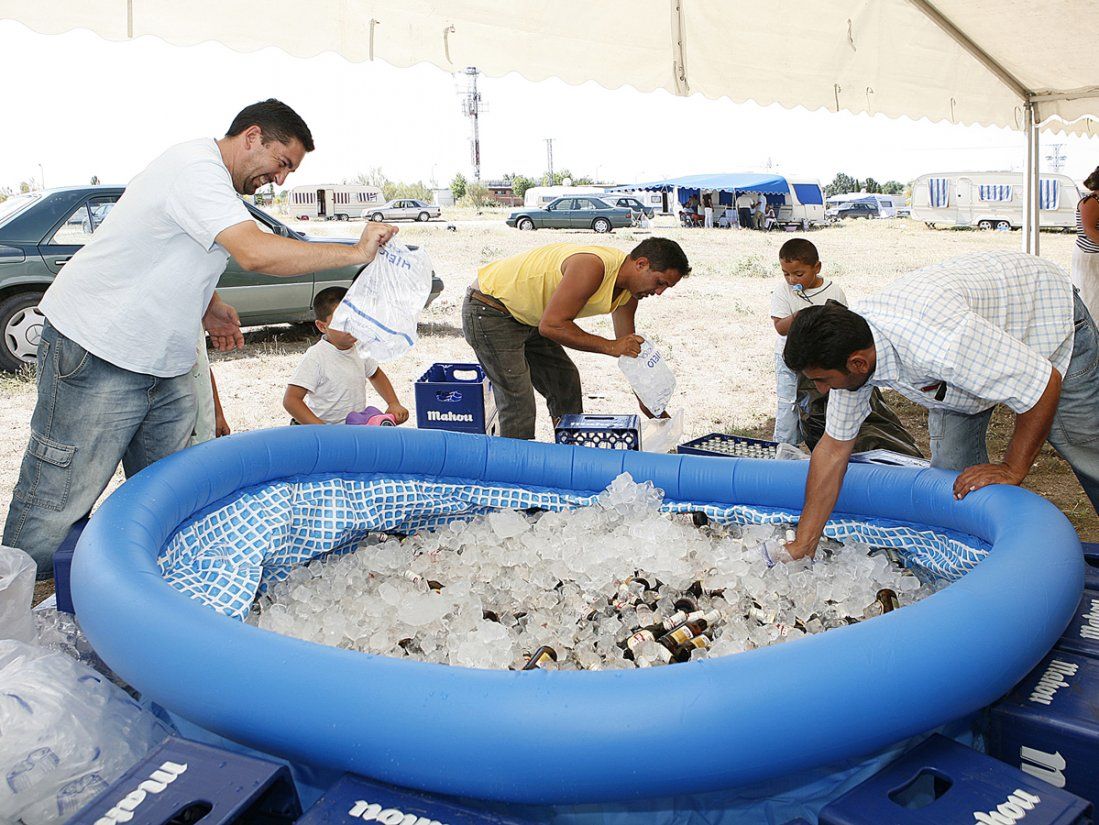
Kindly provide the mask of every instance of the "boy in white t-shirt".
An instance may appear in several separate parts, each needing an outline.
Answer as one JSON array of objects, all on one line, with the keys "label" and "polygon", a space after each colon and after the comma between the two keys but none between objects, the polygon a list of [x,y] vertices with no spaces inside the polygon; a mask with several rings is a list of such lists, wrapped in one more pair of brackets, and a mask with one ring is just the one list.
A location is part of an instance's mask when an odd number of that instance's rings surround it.
[{"label": "boy in white t-shirt", "polygon": [[332,316],[348,290],[338,287],[323,289],[313,300],[316,328],[322,333],[322,339],[308,349],[286,388],[283,405],[296,424],[342,424],[350,413],[362,411],[366,406],[365,384],[368,379],[387,406],[385,412],[393,415],[399,425],[408,419],[408,410],[400,403],[388,377],[373,359],[360,357],[355,348],[356,339],[351,334],[329,328]]},{"label": "boy in white t-shirt", "polygon": [[847,299],[841,288],[832,281],[825,280],[820,274],[822,266],[815,244],[803,238],[795,238],[784,243],[779,252],[779,259],[785,282],[773,290],[771,302],[771,317],[778,336],[775,347],[777,402],[774,440],[798,446],[803,441],[797,411],[797,375],[784,364],[783,355],[787,332],[797,312],[808,306],[825,304],[830,299],[846,305]]}]

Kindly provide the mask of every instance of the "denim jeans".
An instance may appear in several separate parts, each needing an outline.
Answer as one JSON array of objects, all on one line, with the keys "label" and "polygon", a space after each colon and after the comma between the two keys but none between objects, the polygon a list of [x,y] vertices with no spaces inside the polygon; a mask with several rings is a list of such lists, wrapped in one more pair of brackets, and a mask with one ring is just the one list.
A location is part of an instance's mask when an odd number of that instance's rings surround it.
[{"label": "denim jeans", "polygon": [[[1094,321],[1078,294],[1074,292],[1074,337],[1072,357],[1063,380],[1061,393],[1048,441],[1072,468],[1095,509],[1099,512],[1099,334]],[[933,466],[954,470],[988,462],[986,435],[992,410],[972,415],[940,410],[929,410],[928,422]]]},{"label": "denim jeans", "polygon": [[191,373],[167,379],[128,371],[101,360],[45,322],[37,357],[37,400],[31,421],[31,431],[4,528],[3,543],[26,550],[37,563],[39,579],[52,577],[52,556],[74,523],[89,513],[121,462],[128,477],[152,463],[187,446],[197,416]]},{"label": "denim jeans", "polygon": [[536,328],[520,323],[509,314],[472,300],[467,294],[462,309],[463,330],[466,339],[492,383],[499,417],[500,434],[508,438],[534,439],[536,411],[534,395],[535,389],[545,398],[550,414],[555,420],[565,414],[583,413],[583,401],[579,372],[561,345],[541,335]]},{"label": "denim jeans", "polygon": [[773,441],[799,446],[802,440],[799,418],[796,406],[797,402],[798,376],[786,366],[781,353],[775,353],[776,386],[777,402]]}]

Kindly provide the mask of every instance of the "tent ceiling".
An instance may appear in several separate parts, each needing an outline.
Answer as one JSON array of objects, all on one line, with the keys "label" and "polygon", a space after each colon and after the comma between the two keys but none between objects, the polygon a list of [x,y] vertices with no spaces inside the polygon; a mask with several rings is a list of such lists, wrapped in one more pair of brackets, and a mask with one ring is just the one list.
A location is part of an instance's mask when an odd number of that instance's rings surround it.
[{"label": "tent ceiling", "polygon": [[736,192],[744,191],[771,194],[781,194],[790,192],[786,177],[776,175],[749,173],[720,173],[718,174],[700,174],[620,186],[614,188],[620,190],[657,190],[666,191],[676,188]]},{"label": "tent ceiling", "polygon": [[85,27],[110,40],[152,35],[178,45],[214,40],[244,52],[273,45],[303,58],[331,50],[353,61],[381,60],[400,67],[427,61],[451,72],[472,64],[495,77],[515,71],[534,81],[556,76],[572,84],[593,80],[611,89],[621,86],[780,105],[1023,128],[1023,104],[1032,99],[1040,121],[1059,117],[1045,128],[1082,134],[1099,132],[1099,63],[1087,39],[1099,30],[1099,2],[1084,0],[781,0],[754,4],[712,0],[563,0],[536,3],[522,0],[237,0],[0,0],[0,17],[15,19],[44,34]]}]

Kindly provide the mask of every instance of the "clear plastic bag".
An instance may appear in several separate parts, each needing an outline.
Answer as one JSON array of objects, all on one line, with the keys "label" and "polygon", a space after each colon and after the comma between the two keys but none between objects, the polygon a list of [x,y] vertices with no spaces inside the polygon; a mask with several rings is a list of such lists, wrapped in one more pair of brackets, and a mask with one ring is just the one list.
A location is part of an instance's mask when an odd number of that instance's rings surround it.
[{"label": "clear plastic bag", "polygon": [[101,675],[62,654],[14,641],[0,641],[0,772],[0,822],[18,822],[35,825],[67,821],[172,732],[167,726]]},{"label": "clear plastic bag", "polygon": [[683,411],[678,411],[665,418],[655,418],[642,421],[642,430],[641,449],[646,452],[663,453],[669,453],[674,451],[682,439],[684,430]]},{"label": "clear plastic bag", "polygon": [[618,360],[620,369],[625,375],[637,397],[654,416],[660,416],[666,409],[676,386],[676,378],[660,354],[648,339],[643,339],[639,355],[635,358],[620,356]]},{"label": "clear plastic bag", "polygon": [[36,564],[28,554],[17,548],[0,545],[0,639],[13,639],[23,642],[33,642],[36,636],[31,610],[36,573]]},{"label": "clear plastic bag", "polygon": [[356,339],[359,353],[379,361],[393,360],[411,349],[416,340],[418,318],[430,295],[432,280],[432,265],[424,249],[411,249],[392,240],[379,249],[374,260],[362,272],[352,285],[332,317],[331,328],[352,334]]}]

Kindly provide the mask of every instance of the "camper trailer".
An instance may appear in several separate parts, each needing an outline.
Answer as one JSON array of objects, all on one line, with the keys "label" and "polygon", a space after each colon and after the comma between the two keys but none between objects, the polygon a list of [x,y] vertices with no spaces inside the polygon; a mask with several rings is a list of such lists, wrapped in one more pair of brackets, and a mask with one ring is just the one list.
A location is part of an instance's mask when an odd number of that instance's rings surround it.
[{"label": "camper trailer", "polygon": [[594,186],[572,186],[559,185],[555,186],[537,186],[527,189],[524,195],[524,206],[540,208],[560,197],[570,195],[591,195],[598,196],[604,194],[606,187]]},{"label": "camper trailer", "polygon": [[[923,174],[913,183],[911,217],[933,227],[973,227],[983,229],[1019,229],[1023,222],[1023,180],[1020,172],[986,172],[966,171]],[[1073,180],[1063,175],[1045,174],[1040,177],[1039,203],[1040,228],[1069,230],[1075,228],[1075,208],[1080,196]]]},{"label": "camper trailer", "polygon": [[302,220],[347,220],[360,217],[365,209],[385,202],[381,189],[372,186],[356,185],[320,184],[308,186],[297,186],[290,191],[289,202],[289,215]]}]

